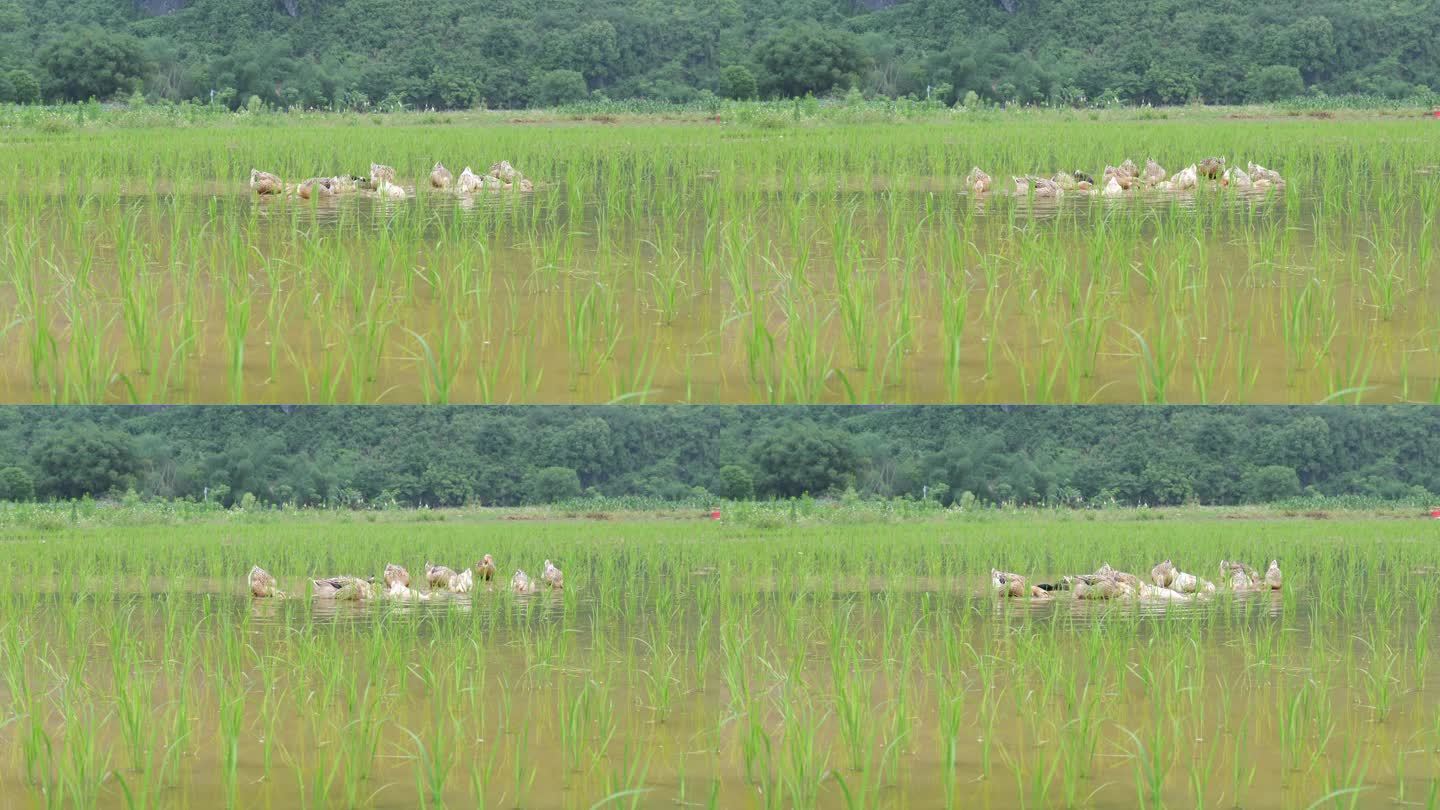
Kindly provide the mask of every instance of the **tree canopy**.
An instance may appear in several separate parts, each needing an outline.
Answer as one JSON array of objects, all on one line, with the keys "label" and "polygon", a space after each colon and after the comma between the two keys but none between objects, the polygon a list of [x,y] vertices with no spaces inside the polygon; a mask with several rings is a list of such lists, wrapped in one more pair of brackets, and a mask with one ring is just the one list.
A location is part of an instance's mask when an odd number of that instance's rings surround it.
[{"label": "tree canopy", "polygon": [[0,408],[0,499],[65,499],[133,491],[145,497],[208,499],[230,505],[250,496],[260,503],[314,505],[518,505],[592,494],[670,499],[818,496],[853,491],[861,497],[905,497],[1020,504],[1233,504],[1270,501],[1306,494],[1412,500],[1440,496],[1440,409],[1417,407],[1086,407],[556,407],[150,407]]},{"label": "tree canopy", "polygon": [[711,93],[724,96],[822,94],[854,86],[866,94],[965,97],[1008,102],[1118,101],[1140,103],[1264,101],[1300,93],[1363,93],[1402,98],[1440,88],[1440,0],[1395,3],[1382,0],[1222,0],[1201,4],[1164,0],[603,0],[588,3],[505,0],[480,4],[441,0],[397,4],[383,0],[284,0],[269,4],[233,0],[86,0],[61,5],[45,0],[0,0],[0,71],[8,85],[43,86],[47,98],[80,100],[126,94],[137,84],[150,99],[209,99],[211,91],[237,107],[253,96],[273,106],[514,107],[562,103],[589,96],[690,102]]}]

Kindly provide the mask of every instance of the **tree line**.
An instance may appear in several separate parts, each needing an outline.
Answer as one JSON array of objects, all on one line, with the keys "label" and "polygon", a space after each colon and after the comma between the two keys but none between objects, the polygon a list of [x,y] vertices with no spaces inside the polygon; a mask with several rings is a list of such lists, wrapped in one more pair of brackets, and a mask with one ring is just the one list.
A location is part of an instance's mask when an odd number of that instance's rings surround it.
[{"label": "tree line", "polygon": [[1440,495],[1440,409],[1417,407],[942,407],[938,406],[776,407],[717,406],[343,407],[37,407],[0,408],[0,500],[57,500],[134,494],[145,498],[341,507],[512,505],[561,501],[592,495],[637,496],[660,500],[767,499],[832,495],[1029,505],[1148,505],[1264,503],[1310,494],[1410,501]]},{"label": "tree line", "polygon": [[1216,0],[1200,4],[1174,0],[664,0],[497,0],[493,2],[352,0],[0,0],[0,101],[87,100],[142,94],[152,100],[198,100],[232,107],[445,108],[549,106],[597,98],[691,102],[709,97],[784,97],[841,93],[934,99],[947,103],[1232,103],[1274,100],[1307,94],[1365,94],[1395,98],[1425,96],[1440,88],[1440,0]]}]

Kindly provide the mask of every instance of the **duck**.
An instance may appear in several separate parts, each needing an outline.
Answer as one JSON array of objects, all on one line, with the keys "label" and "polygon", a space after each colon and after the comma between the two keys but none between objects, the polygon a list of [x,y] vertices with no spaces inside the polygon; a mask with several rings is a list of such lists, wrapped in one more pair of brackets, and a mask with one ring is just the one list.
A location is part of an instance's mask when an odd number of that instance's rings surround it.
[{"label": "duck", "polygon": [[361,601],[375,598],[373,579],[362,579],[358,577],[344,575],[333,577],[312,580],[314,598],[332,599],[342,601]]},{"label": "duck", "polygon": [[402,601],[425,601],[431,598],[433,594],[417,591],[412,589],[406,585],[399,582],[392,583],[384,594],[386,598]]},{"label": "duck", "polygon": [[1125,598],[1132,594],[1130,589],[1122,583],[1112,578],[1092,575],[1079,575],[1068,578],[1076,599],[1093,601]]},{"label": "duck", "polygon": [[972,167],[966,178],[966,185],[973,192],[979,194],[987,193],[991,190],[993,182],[991,176],[984,172],[978,167]]},{"label": "duck", "polygon": [[483,557],[481,561],[475,564],[474,571],[479,578],[485,581],[491,581],[496,573],[496,565],[491,554],[486,553]]},{"label": "duck", "polygon": [[1057,172],[1049,179],[1062,191],[1072,191],[1076,189],[1078,181],[1074,174],[1065,172]]},{"label": "duck", "polygon": [[511,586],[514,591],[519,594],[527,594],[536,592],[538,587],[531,577],[524,570],[517,569],[512,577]]},{"label": "duck", "polygon": [[1273,179],[1278,180],[1279,173],[1253,162],[1247,162],[1247,170],[1249,174],[1258,179],[1259,178]]},{"label": "duck", "polygon": [[1264,576],[1264,583],[1266,587],[1272,590],[1281,590],[1282,586],[1282,575],[1277,560],[1272,559]]},{"label": "duck", "polygon": [[387,588],[391,588],[397,583],[406,587],[410,586],[411,578],[408,570],[401,566],[393,564],[387,564],[383,573],[383,580]]},{"label": "duck", "polygon": [[411,578],[408,570],[401,566],[388,563],[383,574],[383,580],[386,586],[386,590],[384,594],[387,598],[403,600],[423,600],[428,599],[429,595],[410,589]]},{"label": "duck", "polygon": [[331,191],[337,194],[344,193],[352,193],[358,191],[364,184],[364,179],[351,175],[339,175],[328,178],[328,184]]},{"label": "duck", "polygon": [[383,180],[376,186],[375,191],[378,196],[393,199],[402,199],[406,197],[407,193],[404,188],[388,180]]},{"label": "duck", "polygon": [[996,593],[1003,597],[1017,597],[1024,596],[1028,591],[1025,578],[1016,574],[1001,571],[992,568],[991,574],[993,587]]},{"label": "duck", "polygon": [[1024,577],[1016,574],[991,569],[992,583],[998,595],[1005,597],[1012,597],[1016,598],[1028,596],[1038,599],[1054,599],[1046,588],[1039,585],[1028,585]]},{"label": "duck", "polygon": [[316,177],[305,180],[297,186],[296,191],[299,197],[308,200],[313,197],[334,196],[336,192],[332,186],[333,178],[325,177]]},{"label": "duck", "polygon": [[425,567],[427,582],[431,589],[441,589],[448,588],[452,580],[457,576],[457,572],[447,567],[434,565],[427,561]]},{"label": "duck", "polygon": [[1134,181],[1132,177],[1116,167],[1107,165],[1102,174],[1102,189],[1109,186],[1112,182],[1118,186],[1121,190],[1129,190]]},{"label": "duck", "polygon": [[1101,195],[1107,197],[1119,197],[1124,195],[1125,190],[1116,177],[1112,176],[1107,179],[1106,184],[1102,190]]},{"label": "duck", "polygon": [[462,171],[457,180],[455,187],[458,192],[465,193],[471,193],[480,190],[483,186],[483,182],[479,176],[473,173],[472,169],[467,165]]},{"label": "duck", "polygon": [[1113,579],[1127,586],[1132,589],[1138,589],[1141,584],[1139,577],[1133,574],[1115,569],[1106,562],[1095,572],[1096,576]]},{"label": "duck", "polygon": [[1151,575],[1151,579],[1154,584],[1161,587],[1169,587],[1175,580],[1178,572],[1171,559],[1167,559],[1152,568]]},{"label": "duck", "polygon": [[1220,564],[1221,580],[1227,582],[1231,589],[1239,591],[1252,590],[1258,587],[1259,581],[1255,571],[1244,563],[1222,560]]},{"label": "duck", "polygon": [[491,165],[487,174],[500,180],[504,183],[514,183],[524,176],[507,160],[502,160]]},{"label": "duck", "polygon": [[459,594],[465,594],[471,592],[474,588],[475,575],[472,569],[467,568],[449,579],[445,586],[449,592]]},{"label": "duck", "polygon": [[452,182],[452,174],[441,162],[437,162],[430,173],[430,182],[432,187],[438,189],[448,189]]},{"label": "duck", "polygon": [[1225,162],[1224,158],[1216,157],[1207,157],[1198,164],[1197,170],[1200,175],[1212,180],[1220,178],[1224,171],[1225,167]]},{"label": "duck", "polygon": [[1012,177],[1014,185],[1015,194],[1021,196],[1028,195],[1030,190],[1030,182],[1028,178],[1022,177]]},{"label": "duck", "polygon": [[1050,179],[1042,178],[1037,178],[1034,183],[1034,193],[1036,198],[1054,199],[1062,196],[1063,191],[1056,182]]},{"label": "duck", "polygon": [[1147,158],[1146,165],[1142,177],[1143,180],[1147,186],[1151,186],[1156,185],[1166,180],[1166,173],[1163,167],[1152,158]]},{"label": "duck", "polygon": [[396,172],[394,168],[386,165],[373,163],[370,166],[370,172],[369,181],[373,188],[378,189],[381,184],[387,182],[392,184],[396,182]]},{"label": "duck", "polygon": [[1284,182],[1279,172],[1264,167],[1254,163],[1248,163],[1247,169],[1254,182],[1256,188],[1265,188],[1270,186],[1283,187]]},{"label": "duck", "polygon": [[252,595],[257,598],[284,598],[285,594],[278,589],[275,578],[257,565],[250,570],[247,580]]},{"label": "duck", "polygon": [[1198,170],[1196,165],[1192,165],[1182,170],[1171,177],[1169,182],[1173,190],[1179,191],[1194,190],[1198,185]]},{"label": "duck", "polygon": [[283,194],[285,189],[283,181],[276,175],[267,172],[263,172],[252,168],[250,176],[250,187],[259,195],[278,195]]},{"label": "duck", "polygon": [[563,590],[563,574],[561,570],[554,566],[550,559],[546,559],[543,564],[542,579],[552,590]]},{"label": "duck", "polygon": [[1254,184],[1252,178],[1244,171],[1238,168],[1226,169],[1221,179],[1222,186],[1243,190],[1253,188]]},{"label": "duck", "polygon": [[1171,588],[1158,586],[1146,583],[1139,583],[1138,594],[1141,599],[1148,600],[1181,601],[1191,601],[1191,596]]},{"label": "duck", "polygon": [[1125,176],[1133,179],[1138,176],[1138,168],[1133,161],[1128,158],[1121,163],[1117,170]]},{"label": "duck", "polygon": [[1093,186],[1095,182],[1094,177],[1088,173],[1078,170],[1072,172],[1073,179],[1079,184],[1086,184]]},{"label": "duck", "polygon": [[1185,572],[1177,571],[1169,584],[1165,586],[1178,593],[1200,595],[1210,595],[1215,593],[1216,588],[1214,584],[1195,575]]}]

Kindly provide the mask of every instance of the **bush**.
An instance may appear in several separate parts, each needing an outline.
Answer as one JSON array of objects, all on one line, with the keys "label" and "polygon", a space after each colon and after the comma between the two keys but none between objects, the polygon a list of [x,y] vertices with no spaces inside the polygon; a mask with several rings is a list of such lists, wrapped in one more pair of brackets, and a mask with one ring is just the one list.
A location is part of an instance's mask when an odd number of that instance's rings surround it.
[{"label": "bush", "polygon": [[533,103],[540,106],[553,107],[580,101],[588,95],[588,89],[584,77],[576,70],[552,70],[541,73],[532,84],[531,94]]},{"label": "bush", "polygon": [[98,27],[64,33],[40,53],[40,62],[49,75],[52,95],[68,100],[81,101],[93,98],[106,99],[139,86],[145,67],[141,42],[132,35],[108,32]]},{"label": "bush", "polygon": [[752,452],[757,472],[757,490],[763,495],[784,498],[790,498],[808,494],[816,495],[853,485],[858,461],[852,437],[841,430],[820,427],[812,423],[801,423],[778,428],[755,446]]},{"label": "bush", "polygon": [[751,71],[743,65],[731,65],[722,70],[719,77],[719,94],[727,99],[740,100],[747,100],[755,98],[758,93],[758,83]]},{"label": "bush", "polygon": [[736,465],[726,465],[719,470],[719,481],[717,492],[721,497],[730,500],[748,500],[754,497],[754,483],[753,476],[746,468]]},{"label": "bush", "polygon": [[765,72],[765,88],[767,93],[784,97],[797,97],[809,94],[822,95],[837,87],[847,88],[855,83],[866,61],[857,36],[849,32],[826,29],[813,24],[790,27],[775,34],[756,48],[756,60]]},{"label": "bush", "polygon": [[24,70],[13,70],[6,75],[12,94],[9,100],[15,103],[26,104],[32,104],[41,102],[41,86],[37,78],[29,72]]},{"label": "bush", "polygon": [[532,503],[550,503],[578,497],[582,491],[578,475],[575,470],[565,467],[545,467],[533,473],[528,483],[528,492]]},{"label": "bush", "polygon": [[0,501],[26,501],[33,500],[35,492],[33,481],[26,471],[17,467],[8,467],[0,470]]},{"label": "bush", "polygon": [[1265,503],[1298,496],[1301,491],[1298,475],[1293,468],[1275,465],[1256,468],[1245,475],[1242,486],[1248,500],[1254,503]]},{"label": "bush", "polygon": [[1292,98],[1302,95],[1305,89],[1303,79],[1298,69],[1288,65],[1272,65],[1257,72],[1251,79],[1249,96],[1251,100],[1268,102]]},{"label": "bush", "polygon": [[79,498],[88,495],[99,495],[130,486],[139,468],[134,440],[129,434],[90,426],[69,428],[46,436],[35,446],[34,459],[39,475],[36,489],[42,496],[63,499]]}]

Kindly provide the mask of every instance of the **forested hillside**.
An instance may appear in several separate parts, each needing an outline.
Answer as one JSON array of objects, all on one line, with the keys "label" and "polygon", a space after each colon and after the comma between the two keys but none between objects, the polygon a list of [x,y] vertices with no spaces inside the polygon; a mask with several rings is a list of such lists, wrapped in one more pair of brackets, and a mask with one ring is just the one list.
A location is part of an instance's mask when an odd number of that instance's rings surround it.
[{"label": "forested hillside", "polygon": [[263,502],[315,505],[508,505],[566,499],[586,493],[668,499],[784,497],[848,491],[870,497],[931,497],[949,504],[969,493],[982,502],[1033,504],[1227,504],[1268,501],[1309,494],[1416,500],[1440,493],[1440,409],[1417,407],[910,407],[354,407],[32,407],[0,409],[0,500],[62,499],[132,490],[144,496],[219,500],[228,505],[250,495]]},{"label": "forested hillside", "polygon": [[967,99],[1012,102],[1236,103],[1314,93],[1364,93],[1403,98],[1440,88],[1440,0],[1211,0],[817,0],[325,0],[0,0],[0,101],[128,96],[137,89],[153,100],[212,99],[237,107],[252,99],[272,106],[511,107],[557,104],[595,97],[690,101],[712,94],[734,97],[823,94],[854,87],[869,95],[937,95],[948,103]]}]

